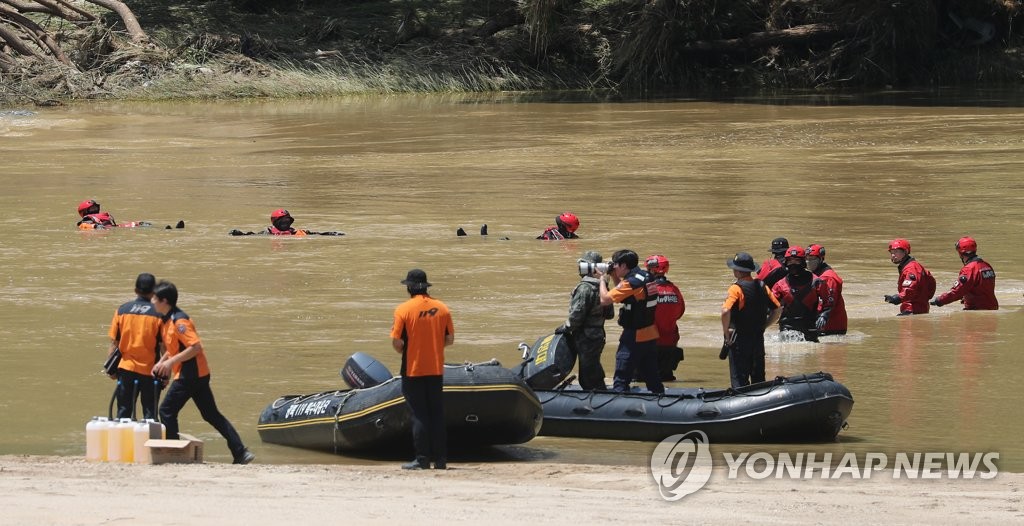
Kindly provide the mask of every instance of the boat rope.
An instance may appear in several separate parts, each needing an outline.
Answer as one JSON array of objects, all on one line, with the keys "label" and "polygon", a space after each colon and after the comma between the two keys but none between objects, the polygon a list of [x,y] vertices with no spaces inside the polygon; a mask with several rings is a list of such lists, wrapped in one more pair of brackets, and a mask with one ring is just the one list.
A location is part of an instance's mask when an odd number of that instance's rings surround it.
[{"label": "boat rope", "polygon": [[332,444],[335,455],[339,453],[339,438],[340,416],[347,401],[355,391],[351,390],[343,393],[339,400],[334,416],[335,424],[332,429]]},{"label": "boat rope", "polygon": [[[760,397],[769,394],[781,386],[791,384],[810,383],[819,383],[825,381],[833,381],[833,377],[828,373],[822,372],[807,374],[791,377],[786,377],[778,376],[769,382],[754,384],[737,388],[730,387],[721,392],[720,396],[712,398],[708,398],[706,392],[704,398],[707,401],[719,401],[731,397]],[[760,390],[766,383],[770,384],[767,389],[763,392],[754,393],[749,391]]]}]

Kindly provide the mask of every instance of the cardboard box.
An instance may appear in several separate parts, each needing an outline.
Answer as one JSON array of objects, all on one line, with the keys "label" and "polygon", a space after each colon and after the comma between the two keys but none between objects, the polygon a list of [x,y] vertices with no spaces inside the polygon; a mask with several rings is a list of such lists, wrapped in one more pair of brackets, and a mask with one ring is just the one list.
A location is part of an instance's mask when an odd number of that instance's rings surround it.
[{"label": "cardboard box", "polygon": [[150,439],[146,441],[145,446],[150,449],[152,464],[179,463],[203,463],[203,442],[195,437],[179,432],[179,440],[161,439]]}]

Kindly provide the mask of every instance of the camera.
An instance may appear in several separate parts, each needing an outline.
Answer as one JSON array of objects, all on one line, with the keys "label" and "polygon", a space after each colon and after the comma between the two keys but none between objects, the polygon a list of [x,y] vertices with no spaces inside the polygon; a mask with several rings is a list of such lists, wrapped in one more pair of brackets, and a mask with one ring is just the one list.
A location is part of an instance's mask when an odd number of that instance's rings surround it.
[{"label": "camera", "polygon": [[596,271],[603,273],[607,272],[609,267],[609,263],[593,263],[588,261],[580,260],[578,262],[578,270],[581,277],[589,275]]}]

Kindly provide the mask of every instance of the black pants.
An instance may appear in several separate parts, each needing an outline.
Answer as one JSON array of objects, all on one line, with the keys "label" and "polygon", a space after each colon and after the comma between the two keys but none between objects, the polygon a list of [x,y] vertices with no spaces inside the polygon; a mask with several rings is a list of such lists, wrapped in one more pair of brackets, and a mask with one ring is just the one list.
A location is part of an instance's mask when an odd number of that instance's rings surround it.
[{"label": "black pants", "polygon": [[616,353],[615,370],[613,377],[613,390],[619,392],[629,392],[632,379],[637,371],[650,392],[659,394],[664,393],[665,389],[658,372],[656,341],[636,342],[636,330],[624,329],[620,337],[619,346]]},{"label": "black pants", "polygon": [[118,368],[117,374],[118,384],[116,391],[117,409],[117,418],[134,418],[138,416],[134,411],[137,399],[141,398],[143,419],[156,419],[157,411],[157,404],[161,387],[159,383],[154,383],[154,377]]},{"label": "black pants", "polygon": [[600,362],[602,353],[606,342],[602,328],[598,334],[590,335],[585,332],[571,339],[573,351],[577,354],[579,362],[579,384],[585,390],[606,390],[605,377],[605,372]]},{"label": "black pants", "polygon": [[765,354],[763,333],[747,334],[739,333],[729,356],[729,361],[731,381],[731,386],[735,388],[765,381]]},{"label": "black pants", "polygon": [[178,414],[189,399],[193,400],[203,419],[216,429],[226,439],[229,448],[235,460],[239,459],[246,449],[239,435],[233,426],[218,410],[210,385],[210,375],[196,379],[178,379],[173,381],[159,410],[161,421],[165,424],[168,439],[179,439]]},{"label": "black pants", "polygon": [[413,436],[416,459],[422,464],[426,462],[446,463],[447,459],[446,429],[444,417],[443,394],[443,376],[402,376],[402,392],[412,412]]}]

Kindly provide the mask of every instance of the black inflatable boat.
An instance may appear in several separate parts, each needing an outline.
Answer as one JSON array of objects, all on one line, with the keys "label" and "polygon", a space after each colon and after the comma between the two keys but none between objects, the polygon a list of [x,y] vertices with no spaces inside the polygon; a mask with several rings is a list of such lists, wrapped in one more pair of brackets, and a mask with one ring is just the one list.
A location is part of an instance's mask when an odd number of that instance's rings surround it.
[{"label": "black inflatable boat", "polygon": [[[382,380],[369,377],[387,370],[369,358],[354,368],[352,358],[341,373],[350,385],[367,387],[302,395],[282,396],[263,410],[258,423],[258,432],[264,442],[333,452],[360,451],[385,451],[400,448],[411,449],[412,437],[410,412],[401,391],[401,379],[397,377]],[[542,423],[542,409],[536,396],[516,373],[493,361],[484,364],[446,365],[444,372],[444,401],[448,438],[451,443],[480,446],[524,443],[535,437]]]},{"label": "black inflatable boat", "polygon": [[560,387],[572,369],[574,360],[562,335],[549,335],[538,340],[533,347],[520,346],[526,358],[520,373],[537,394],[543,406],[544,414],[540,435],[570,437],[649,441],[660,441],[672,435],[701,429],[712,443],[809,442],[834,440],[852,410],[853,399],[849,390],[825,372],[786,377],[736,389],[668,389],[664,396],[643,392],[620,393],[608,391],[583,391],[577,386]]}]

